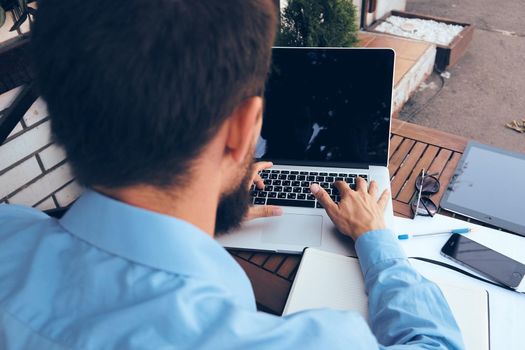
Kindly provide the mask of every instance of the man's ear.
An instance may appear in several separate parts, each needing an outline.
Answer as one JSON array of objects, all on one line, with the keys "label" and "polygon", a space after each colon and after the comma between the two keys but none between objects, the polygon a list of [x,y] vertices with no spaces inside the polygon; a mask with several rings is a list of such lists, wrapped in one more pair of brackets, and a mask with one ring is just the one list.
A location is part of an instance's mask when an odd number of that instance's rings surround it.
[{"label": "man's ear", "polygon": [[253,142],[255,137],[260,131],[261,126],[262,110],[263,101],[261,97],[256,96],[243,100],[229,117],[227,138],[226,142],[226,146],[234,161],[239,162],[243,162]]}]

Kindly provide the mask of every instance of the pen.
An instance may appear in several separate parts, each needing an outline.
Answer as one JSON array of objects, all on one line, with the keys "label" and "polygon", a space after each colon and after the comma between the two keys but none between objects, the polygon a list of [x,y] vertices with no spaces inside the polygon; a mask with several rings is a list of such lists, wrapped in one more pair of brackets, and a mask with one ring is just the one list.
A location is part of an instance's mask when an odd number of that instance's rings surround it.
[{"label": "pen", "polygon": [[446,231],[432,233],[416,234],[411,235],[407,234],[402,234],[398,235],[398,239],[401,240],[406,240],[412,237],[412,238],[428,236],[442,235],[445,234],[455,234],[453,233],[460,234],[464,234],[472,231],[472,229],[470,228],[460,228],[462,229],[457,229]]}]

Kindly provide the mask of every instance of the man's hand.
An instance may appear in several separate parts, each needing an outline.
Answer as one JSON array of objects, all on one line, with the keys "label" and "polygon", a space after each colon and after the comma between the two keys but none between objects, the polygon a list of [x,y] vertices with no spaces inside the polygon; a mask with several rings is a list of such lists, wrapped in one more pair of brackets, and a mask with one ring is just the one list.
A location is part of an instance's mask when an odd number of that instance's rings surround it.
[{"label": "man's hand", "polygon": [[257,162],[252,165],[252,179],[249,184],[250,188],[252,184],[255,184],[256,186],[259,190],[263,190],[265,188],[264,181],[259,174],[262,170],[270,168],[273,166],[273,162]]},{"label": "man's hand", "polygon": [[[283,211],[280,207],[271,205],[258,205],[256,206],[250,206],[249,210],[245,216],[244,220],[250,220],[258,218],[267,217],[278,216],[282,215]],[[269,168],[273,166],[273,162],[258,162],[253,165],[252,181],[250,181],[250,188],[253,183],[259,190],[263,190],[265,187],[264,182],[259,173],[261,171],[265,169]]]},{"label": "man's hand", "polygon": [[378,192],[378,187],[376,182],[372,181],[367,192],[367,182],[363,179],[357,176],[356,183],[356,190],[351,190],[347,183],[338,180],[335,185],[338,190],[341,197],[339,204],[336,204],[330,197],[326,191],[317,184],[311,184],[311,191],[324,208],[331,219],[340,232],[356,240],[360,236],[369,231],[385,228],[384,217],[384,210],[388,201],[389,191],[384,191],[378,200],[375,199]]}]

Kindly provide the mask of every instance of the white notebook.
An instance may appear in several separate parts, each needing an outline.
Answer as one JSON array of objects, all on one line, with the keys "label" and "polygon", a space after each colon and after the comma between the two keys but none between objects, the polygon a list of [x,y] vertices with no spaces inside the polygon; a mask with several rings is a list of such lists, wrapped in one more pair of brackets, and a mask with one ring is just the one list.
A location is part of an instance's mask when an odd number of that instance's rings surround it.
[{"label": "white notebook", "polygon": [[[357,311],[367,320],[367,298],[363,279],[358,260],[354,258],[326,252],[317,249],[307,248],[304,253],[284,310],[284,315],[307,309],[320,308],[328,308]],[[489,349],[489,323],[488,292],[483,288],[471,286],[460,286],[449,283],[441,277],[439,273],[420,272],[427,278],[435,282],[441,289],[448,302],[463,335],[466,349],[482,350]],[[411,259],[412,266],[421,271],[418,267],[428,263]]]}]

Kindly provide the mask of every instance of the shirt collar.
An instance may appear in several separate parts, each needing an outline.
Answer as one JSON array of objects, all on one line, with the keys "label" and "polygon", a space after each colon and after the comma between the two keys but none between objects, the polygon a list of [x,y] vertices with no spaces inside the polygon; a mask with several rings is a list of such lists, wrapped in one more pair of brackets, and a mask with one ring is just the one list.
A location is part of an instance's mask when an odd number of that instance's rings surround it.
[{"label": "shirt collar", "polygon": [[104,251],[147,266],[181,275],[190,276],[212,280],[226,288],[231,293],[244,296],[253,294],[249,280],[242,269],[224,248],[204,232],[191,224],[176,218],[139,208],[113,199],[91,190],[87,190],[58,222],[62,227],[75,236]]}]

